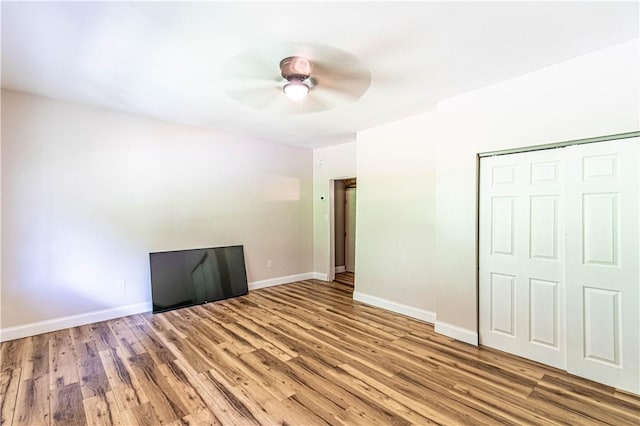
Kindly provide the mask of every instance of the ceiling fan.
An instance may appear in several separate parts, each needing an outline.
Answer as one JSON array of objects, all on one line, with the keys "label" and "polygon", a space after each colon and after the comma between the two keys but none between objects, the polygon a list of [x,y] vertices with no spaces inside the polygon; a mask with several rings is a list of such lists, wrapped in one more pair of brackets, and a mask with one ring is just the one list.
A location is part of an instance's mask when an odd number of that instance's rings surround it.
[{"label": "ceiling fan", "polygon": [[225,83],[225,92],[232,98],[239,102],[252,107],[278,113],[298,114],[324,111],[355,102],[368,90],[371,80],[370,72],[354,55],[333,47],[314,44],[284,44],[265,48],[248,50],[233,58],[223,68],[223,79]]}]

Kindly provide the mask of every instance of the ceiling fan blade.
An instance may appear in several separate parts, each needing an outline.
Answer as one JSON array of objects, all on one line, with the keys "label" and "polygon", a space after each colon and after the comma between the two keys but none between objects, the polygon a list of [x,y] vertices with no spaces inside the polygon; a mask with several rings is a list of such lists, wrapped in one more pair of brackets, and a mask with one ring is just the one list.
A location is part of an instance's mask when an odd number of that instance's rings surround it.
[{"label": "ceiling fan blade", "polygon": [[223,82],[226,91],[232,91],[255,90],[265,90],[267,89],[280,90],[282,84],[278,81],[265,79],[253,78],[235,78],[233,79],[228,79]]},{"label": "ceiling fan blade", "polygon": [[235,100],[243,104],[256,108],[263,109],[268,107],[275,97],[276,98],[281,97],[281,90],[277,87],[264,87],[258,88],[252,87],[240,88],[233,90],[227,91],[228,95]]},{"label": "ceiling fan blade", "polygon": [[244,52],[239,55],[234,57],[223,66],[220,71],[222,79],[274,79],[280,77],[279,71],[277,63],[273,64],[273,59],[264,52],[256,49],[252,49]]},{"label": "ceiling fan blade", "polygon": [[326,111],[331,109],[335,107],[335,104],[331,102],[327,102],[327,99],[320,93],[316,91],[309,94],[303,101],[303,106],[304,112],[308,113],[312,113]]},{"label": "ceiling fan blade", "polygon": [[318,88],[332,90],[341,92],[345,95],[346,99],[355,100],[361,97],[369,88],[371,81],[371,76],[368,70],[357,64],[353,64],[350,66],[342,64],[334,65],[327,65],[324,63],[319,63],[315,68],[315,73],[313,76],[316,82]]},{"label": "ceiling fan blade", "polygon": [[355,101],[354,97],[350,94],[342,90],[324,87],[317,87],[308,97],[313,98],[317,104],[325,105],[326,109],[331,109],[339,107],[339,106],[351,103]]}]

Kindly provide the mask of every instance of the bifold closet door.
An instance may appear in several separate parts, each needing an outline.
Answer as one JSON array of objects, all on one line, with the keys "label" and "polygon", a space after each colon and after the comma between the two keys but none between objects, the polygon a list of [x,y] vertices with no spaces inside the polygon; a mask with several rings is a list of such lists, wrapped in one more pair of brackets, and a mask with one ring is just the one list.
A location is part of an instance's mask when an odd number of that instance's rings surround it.
[{"label": "bifold closet door", "polygon": [[640,194],[640,138],[573,146],[566,149],[569,160],[567,187],[567,246],[566,254],[567,276],[567,370],[571,373],[640,394],[640,211],[638,205]]},{"label": "bifold closet door", "polygon": [[480,343],[495,348],[562,369],[566,369],[566,348],[564,322],[564,228],[564,172],[561,154],[558,150],[539,151],[482,158],[480,169],[480,269],[479,273],[480,319]]},{"label": "bifold closet door", "polygon": [[640,393],[640,211],[638,206],[640,175],[640,141],[636,138],[579,145],[562,148],[482,158],[480,174],[480,343],[566,370],[580,376],[636,393]]}]

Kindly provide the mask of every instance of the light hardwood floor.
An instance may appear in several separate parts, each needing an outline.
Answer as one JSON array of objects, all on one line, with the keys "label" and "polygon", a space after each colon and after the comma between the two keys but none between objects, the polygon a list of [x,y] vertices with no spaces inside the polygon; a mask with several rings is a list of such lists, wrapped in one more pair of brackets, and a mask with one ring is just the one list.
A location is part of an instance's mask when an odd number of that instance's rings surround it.
[{"label": "light hardwood floor", "polygon": [[435,334],[431,325],[352,301],[352,286],[314,280],[258,290],[240,298],[153,315],[142,314],[3,343],[1,387],[3,425],[78,424],[160,425],[255,424],[315,425],[320,424],[377,425],[432,424],[455,425],[505,424],[638,425],[640,398],[535,363],[492,350],[473,347]]},{"label": "light hardwood floor", "polygon": [[346,272],[336,273],[335,276],[335,282],[343,284],[348,285],[352,287],[354,286],[355,276],[353,272],[349,272],[345,271]]}]

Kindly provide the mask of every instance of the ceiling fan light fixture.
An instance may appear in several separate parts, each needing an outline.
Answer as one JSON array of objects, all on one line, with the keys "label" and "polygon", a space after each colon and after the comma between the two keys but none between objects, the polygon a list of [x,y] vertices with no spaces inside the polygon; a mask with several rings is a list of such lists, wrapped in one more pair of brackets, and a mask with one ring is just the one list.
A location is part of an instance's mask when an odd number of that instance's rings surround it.
[{"label": "ceiling fan light fixture", "polygon": [[310,88],[308,84],[304,80],[300,79],[296,79],[292,78],[288,82],[284,84],[283,89],[284,94],[291,100],[295,102],[298,102],[305,98],[309,92]]}]

